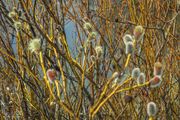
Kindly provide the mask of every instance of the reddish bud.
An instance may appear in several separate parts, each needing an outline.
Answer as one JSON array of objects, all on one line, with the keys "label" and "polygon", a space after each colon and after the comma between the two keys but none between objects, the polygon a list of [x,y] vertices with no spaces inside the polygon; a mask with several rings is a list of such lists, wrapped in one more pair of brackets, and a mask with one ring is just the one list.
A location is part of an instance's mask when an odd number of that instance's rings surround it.
[{"label": "reddish bud", "polygon": [[150,87],[155,88],[153,87],[157,87],[161,84],[162,80],[160,76],[156,76],[150,80]]},{"label": "reddish bud", "polygon": [[53,83],[57,76],[57,74],[55,70],[53,69],[48,69],[46,74],[47,74],[48,79],[50,83]]},{"label": "reddish bud", "polygon": [[125,95],[124,98],[124,99],[126,103],[130,103],[132,101],[133,97],[129,95]]}]

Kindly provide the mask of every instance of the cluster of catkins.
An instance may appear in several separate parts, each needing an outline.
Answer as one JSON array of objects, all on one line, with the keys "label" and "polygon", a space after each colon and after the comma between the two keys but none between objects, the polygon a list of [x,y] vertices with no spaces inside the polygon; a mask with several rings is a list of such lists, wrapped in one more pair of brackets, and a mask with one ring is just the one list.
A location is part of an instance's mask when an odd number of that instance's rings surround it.
[{"label": "cluster of catkins", "polygon": [[140,68],[134,68],[132,71],[131,76],[133,79],[137,79],[137,84],[140,85],[145,83],[146,81],[145,82],[146,77],[144,73],[142,72],[140,72]]},{"label": "cluster of catkins", "polygon": [[[41,49],[41,40],[39,38],[35,38],[31,40],[28,45],[28,49],[33,53],[38,53]],[[50,83],[55,83],[53,82],[57,79],[58,73],[57,75],[58,72],[54,69],[48,69],[46,72],[47,77]]]},{"label": "cluster of catkins", "polygon": [[93,25],[92,27],[91,23],[87,22],[85,22],[83,26],[84,29],[88,31],[88,36],[90,40],[95,39],[97,35],[97,34],[93,29]]},{"label": "cluster of catkins", "polygon": [[[161,84],[162,80],[161,76],[162,74],[162,64],[160,62],[156,62],[154,65],[154,70],[153,75],[154,75],[152,79],[148,82],[150,82],[150,87],[152,88],[157,87]],[[140,68],[134,68],[132,71],[131,75],[133,79],[137,79],[137,84],[140,85],[145,83],[146,81],[145,80],[146,78],[144,73],[142,72],[140,72]]]},{"label": "cluster of catkins", "polygon": [[[126,50],[125,53],[128,54],[132,54],[134,50],[134,45],[136,40],[137,41],[142,40],[144,35],[144,30],[142,26],[136,26],[133,33],[134,36],[129,35],[131,34],[126,34],[123,38],[123,40],[126,46]],[[162,77],[161,79],[162,73],[162,64],[160,62],[156,62],[154,65],[154,68],[153,77],[149,82],[150,87],[153,88],[160,86],[160,85],[162,81]],[[140,71],[140,68],[134,68],[132,71],[131,76],[132,78],[137,80],[137,84],[140,85],[142,85],[146,83],[146,77],[144,73]],[[157,107],[155,103],[153,102],[149,102],[147,105],[147,113],[150,118],[150,120],[154,119],[153,118],[157,113]]]},{"label": "cluster of catkins", "polygon": [[18,20],[19,14],[19,12],[15,9],[17,8],[13,8],[13,10],[12,11],[8,13],[9,18],[12,19],[14,26],[14,28],[17,30],[15,31],[19,31],[21,29],[22,25],[20,21]]},{"label": "cluster of catkins", "polygon": [[[87,30],[88,34],[88,38],[87,42],[88,44],[89,40],[92,40],[96,38],[97,37],[97,33],[93,30],[93,25],[92,27],[91,23],[87,22],[85,22],[83,26],[84,29]],[[96,56],[91,56],[93,63],[94,61],[94,60],[98,59],[98,57],[99,59],[103,52],[102,46],[97,45],[95,48]],[[85,47],[87,47],[86,45]]]},{"label": "cluster of catkins", "polygon": [[[154,65],[154,73],[153,71],[154,77],[148,82],[150,83],[150,87],[153,88],[157,87],[161,84],[162,80],[161,78],[162,72],[162,64],[160,62],[156,62]],[[134,68],[132,71],[131,75],[133,79],[137,79],[137,83],[138,85],[145,84],[146,80],[145,81],[146,77],[145,74],[139,71],[141,70],[138,68]],[[149,102],[147,105],[147,113],[150,118],[150,120],[152,120],[155,115],[156,115],[157,111],[157,107],[155,103],[153,102]]]},{"label": "cluster of catkins", "polygon": [[[33,53],[38,53],[41,49],[41,40],[39,38],[35,38],[33,39],[29,42],[28,49]],[[46,72],[47,77],[49,81],[51,84],[54,83],[55,80],[57,79],[58,73],[55,69],[51,68],[52,69],[48,69]]]},{"label": "cluster of catkins", "polygon": [[[18,31],[22,28],[22,24],[21,23],[18,19],[19,15],[19,12],[15,9],[17,8],[13,8],[13,9],[12,11],[8,13],[9,18],[12,19],[12,20],[14,24],[14,28],[15,26],[16,31]],[[33,53],[38,53],[40,51],[41,47],[41,40],[38,38],[33,38],[35,39],[31,39],[28,45],[28,49]],[[51,83],[55,82],[54,81],[57,77],[57,71],[53,69],[48,69],[46,73],[49,81]]]},{"label": "cluster of catkins", "polygon": [[[35,38],[31,40],[28,45],[28,49],[33,53],[38,53],[41,49],[41,40],[39,38]],[[85,22],[83,26],[86,31],[87,29],[88,33],[88,40],[91,40],[96,38],[97,34],[97,33],[93,31],[93,27],[92,26],[89,22]],[[57,79],[58,73],[55,69],[48,69],[46,73],[48,79],[50,83],[55,83],[53,82]],[[102,55],[103,51],[101,46],[96,46],[95,49],[96,55],[95,59],[100,57]]]},{"label": "cluster of catkins", "polygon": [[132,54],[134,50],[134,47],[135,41],[139,41],[139,40],[143,39],[144,34],[144,30],[142,26],[138,25],[140,26],[137,26],[135,27],[133,32],[133,36],[132,36],[129,34],[125,34],[125,37],[124,35],[123,40],[125,44],[126,48],[125,53],[128,54]]},{"label": "cluster of catkins", "polygon": [[[160,85],[162,81],[162,77],[161,79],[162,73],[162,64],[160,62],[156,62],[154,65],[154,68],[153,77],[149,82],[150,87],[153,88],[160,86]],[[137,79],[137,84],[140,85],[145,83],[145,74],[140,72],[140,69],[138,68],[134,68],[132,71],[132,78]],[[149,102],[147,105],[147,113],[150,118],[150,120],[154,119],[153,118],[157,113],[157,107],[155,103],[153,102]]]}]

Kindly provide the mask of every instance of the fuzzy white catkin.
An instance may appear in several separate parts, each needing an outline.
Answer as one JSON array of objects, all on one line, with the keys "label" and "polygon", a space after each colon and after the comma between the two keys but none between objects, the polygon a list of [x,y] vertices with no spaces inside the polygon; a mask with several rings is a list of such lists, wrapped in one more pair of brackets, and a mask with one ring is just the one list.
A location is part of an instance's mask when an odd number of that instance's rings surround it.
[{"label": "fuzzy white catkin", "polygon": [[126,52],[125,50],[126,54],[132,54],[133,52],[134,47],[133,49],[133,43],[132,42],[128,42],[126,45]]},{"label": "fuzzy white catkin", "polygon": [[114,72],[112,76],[113,79],[114,77],[114,79],[118,77],[119,75],[119,73],[118,72]]},{"label": "fuzzy white catkin", "polygon": [[28,48],[31,52],[35,52],[39,50],[40,50],[41,44],[40,39],[34,38],[36,39],[32,39],[29,43]]},{"label": "fuzzy white catkin", "polygon": [[112,88],[113,87],[118,83],[118,78],[119,80],[118,76],[119,78],[119,73],[118,72],[114,72],[112,75],[112,79],[114,79],[113,82]]},{"label": "fuzzy white catkin", "polygon": [[95,39],[97,35],[97,33],[96,32],[93,32],[89,33],[89,38],[91,39]]},{"label": "fuzzy white catkin", "polygon": [[140,73],[140,68],[134,68],[132,71],[132,75],[131,73],[132,78],[134,78],[134,79],[139,77]]},{"label": "fuzzy white catkin", "polygon": [[11,89],[8,87],[6,87],[6,90],[9,91]]},{"label": "fuzzy white catkin", "polygon": [[14,11],[12,11],[8,13],[8,15],[11,19],[12,18],[16,16],[16,12]]},{"label": "fuzzy white catkin", "polygon": [[117,85],[118,81],[118,79],[120,78],[116,77],[113,82],[112,88],[113,87],[116,85]]},{"label": "fuzzy white catkin", "polygon": [[100,46],[96,46],[95,49],[97,57],[100,57],[102,55],[103,51],[102,47]]},{"label": "fuzzy white catkin", "polygon": [[16,21],[14,22],[14,26],[16,30],[16,31],[20,30],[22,26],[21,23],[22,22]]},{"label": "fuzzy white catkin", "polygon": [[149,102],[147,105],[147,112],[148,116],[150,116],[151,117],[156,115],[157,113],[157,107],[155,103],[153,102]]},{"label": "fuzzy white catkin", "polygon": [[84,29],[87,30],[92,30],[92,26],[89,22],[85,22],[83,26]]},{"label": "fuzzy white catkin", "polygon": [[123,38],[124,43],[127,44],[129,42],[133,42],[133,39],[131,35],[130,34],[126,34]]},{"label": "fuzzy white catkin", "polygon": [[144,73],[140,73],[139,77],[137,79],[137,84],[140,85],[145,83],[145,74]]}]

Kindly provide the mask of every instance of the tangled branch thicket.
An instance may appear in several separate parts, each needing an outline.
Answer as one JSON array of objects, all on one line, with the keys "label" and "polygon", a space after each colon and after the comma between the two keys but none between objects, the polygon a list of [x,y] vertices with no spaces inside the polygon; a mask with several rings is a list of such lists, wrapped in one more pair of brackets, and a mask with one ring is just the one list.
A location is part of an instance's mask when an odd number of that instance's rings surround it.
[{"label": "tangled branch thicket", "polygon": [[1,0],[0,3],[0,119],[14,119],[18,120],[27,119],[32,120],[43,119],[48,120],[55,119],[70,120],[68,119],[95,120],[142,120],[146,119],[153,120],[157,119],[164,120],[178,120],[180,116],[179,109],[180,109],[179,100],[180,91],[179,88],[180,83],[179,78],[178,64],[179,56],[178,39],[179,41],[180,17],[179,13],[180,5],[180,0]]}]

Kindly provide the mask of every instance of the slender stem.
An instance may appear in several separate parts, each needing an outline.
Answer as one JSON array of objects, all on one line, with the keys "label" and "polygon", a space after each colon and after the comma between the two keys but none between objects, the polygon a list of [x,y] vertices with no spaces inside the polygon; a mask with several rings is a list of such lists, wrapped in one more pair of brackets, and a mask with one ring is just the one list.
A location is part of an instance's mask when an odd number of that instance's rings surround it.
[{"label": "slender stem", "polygon": [[131,55],[132,54],[128,54],[128,56],[124,67],[126,68],[128,65]]},{"label": "slender stem", "polygon": [[42,51],[40,51],[39,55],[40,59],[40,63],[43,71],[45,83],[49,90],[51,97],[53,97],[53,100],[55,98],[50,86],[50,85],[47,78],[46,74],[46,70],[44,66],[43,55],[42,56]]}]

